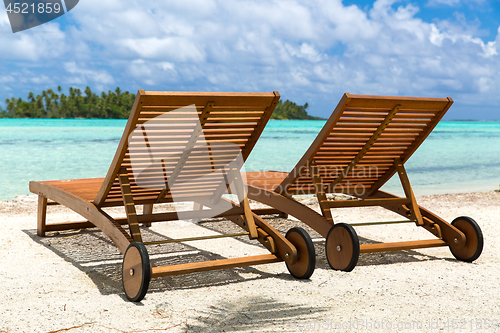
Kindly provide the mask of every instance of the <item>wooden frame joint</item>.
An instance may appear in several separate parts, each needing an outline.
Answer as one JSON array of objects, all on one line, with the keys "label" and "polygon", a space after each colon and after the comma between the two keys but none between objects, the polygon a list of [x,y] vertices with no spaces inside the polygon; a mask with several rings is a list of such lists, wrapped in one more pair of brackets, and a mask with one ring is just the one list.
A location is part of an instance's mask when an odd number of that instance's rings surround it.
[{"label": "wooden frame joint", "polygon": [[418,205],[414,194],[412,189],[403,163],[401,159],[397,158],[395,161],[396,169],[406,196],[411,202],[410,207],[411,216],[409,218],[416,221],[417,226],[424,226],[424,222]]},{"label": "wooden frame joint", "polygon": [[309,171],[315,187],[315,191],[322,214],[328,222],[330,222],[333,226],[334,220],[333,222],[333,217],[331,213],[331,209],[328,205],[327,199],[325,191],[325,186],[319,172],[318,166],[314,160],[310,161]]},{"label": "wooden frame joint", "polygon": [[127,169],[124,167],[119,168],[119,177],[120,187],[129,227],[131,236],[133,240],[138,242],[142,242],[142,238],[141,233],[139,228],[138,219],[136,211],[133,197],[133,193],[132,193]]},{"label": "wooden frame joint", "polygon": [[243,206],[244,214],[242,217],[244,220],[248,229],[250,239],[255,239],[259,237],[257,229],[253,216],[249,203],[248,196],[246,192],[241,173],[238,167],[237,163],[233,162],[229,164],[229,173],[226,179],[228,187],[228,190],[230,190],[229,184],[233,181],[234,186],[239,203],[242,208]]}]

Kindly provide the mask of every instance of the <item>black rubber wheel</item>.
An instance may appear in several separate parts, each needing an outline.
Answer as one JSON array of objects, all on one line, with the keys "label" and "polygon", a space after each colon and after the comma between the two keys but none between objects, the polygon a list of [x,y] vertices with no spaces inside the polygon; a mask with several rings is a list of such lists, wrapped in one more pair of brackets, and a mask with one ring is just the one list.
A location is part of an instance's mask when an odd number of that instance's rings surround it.
[{"label": "black rubber wheel", "polygon": [[147,292],[151,278],[151,269],[149,257],[146,247],[141,242],[133,242],[128,247],[125,253],[122,266],[122,283],[125,294],[128,300],[134,302],[138,302],[143,299]]},{"label": "black rubber wheel", "polygon": [[484,243],[482,231],[476,221],[469,217],[461,216],[453,220],[451,224],[464,233],[466,237],[466,243],[464,247],[460,248],[454,247],[452,243],[450,246],[450,250],[455,258],[461,261],[472,262],[480,256],[482,252]]},{"label": "black rubber wheel", "polygon": [[328,263],[332,269],[349,272],[353,270],[357,263],[359,258],[360,250],[359,239],[355,230],[351,225],[343,223],[339,223],[332,226],[327,235],[325,245],[325,251]]},{"label": "black rubber wheel", "polygon": [[295,227],[290,229],[287,233],[285,237],[295,246],[297,250],[298,256],[297,262],[293,264],[286,263],[287,268],[292,276],[298,279],[309,279],[315,270],[316,260],[314,245],[308,233],[302,228]]}]

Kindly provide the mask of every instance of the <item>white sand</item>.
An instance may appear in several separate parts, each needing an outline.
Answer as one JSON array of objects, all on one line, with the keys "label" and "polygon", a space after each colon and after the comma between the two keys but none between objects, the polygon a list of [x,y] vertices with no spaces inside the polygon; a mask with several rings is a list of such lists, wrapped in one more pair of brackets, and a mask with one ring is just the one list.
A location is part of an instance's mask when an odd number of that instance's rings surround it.
[{"label": "white sand", "polygon": [[[288,273],[285,264],[281,263],[157,279],[152,280],[148,293],[143,301],[137,304],[126,301],[121,286],[120,272],[122,256],[100,231],[92,230],[63,232],[43,238],[36,237],[36,196],[20,197],[12,201],[0,202],[0,332],[263,332],[318,331],[387,332],[471,331],[486,332],[500,331],[500,271],[499,267],[500,233],[500,192],[429,196],[417,198],[420,204],[450,221],[457,216],[465,215],[473,217],[482,228],[485,244],[481,257],[472,264],[456,261],[447,248],[441,248],[361,255],[358,265],[351,273],[331,271],[324,257],[324,240],[312,232],[318,256],[316,270],[309,281],[294,280]],[[155,247],[149,251],[153,260],[172,263],[182,259],[203,260],[266,253],[262,248],[242,239],[195,242],[173,245],[167,248]],[[433,238],[430,234],[411,225],[360,227],[356,229],[361,240],[391,241]],[[174,237],[217,233],[221,223],[199,225],[189,222],[160,223],[144,231],[144,237],[158,238],[162,235]],[[354,222],[393,219],[394,215],[376,207],[359,209],[341,209],[333,211],[336,221]],[[49,222],[80,219],[68,210],[49,206]],[[302,224],[289,219],[290,227]]]}]

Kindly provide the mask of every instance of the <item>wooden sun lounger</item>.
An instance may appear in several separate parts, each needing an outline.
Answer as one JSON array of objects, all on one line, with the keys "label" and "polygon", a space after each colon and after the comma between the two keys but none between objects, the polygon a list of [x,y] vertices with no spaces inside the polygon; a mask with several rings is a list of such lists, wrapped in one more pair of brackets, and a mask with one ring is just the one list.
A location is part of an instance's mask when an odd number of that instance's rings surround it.
[{"label": "wooden sun lounger", "polygon": [[[351,95],[345,94],[319,134],[308,150],[289,174],[275,171],[246,173],[249,197],[297,218],[314,229],[326,239],[326,253],[329,264],[333,269],[349,271],[355,267],[360,253],[379,252],[445,246],[449,246],[453,255],[460,260],[471,262],[480,256],[483,246],[483,238],[480,228],[474,220],[468,217],[458,217],[450,224],[430,211],[418,206],[405,170],[404,164],[427,137],[453,103],[452,98],[417,98]],[[370,244],[359,244],[358,237],[352,225],[358,226],[363,224],[334,223],[331,212],[331,208],[380,206],[401,215],[405,220],[367,223],[363,225],[401,223],[412,222],[432,233],[436,238],[428,240]],[[401,198],[379,189],[397,172],[406,196]],[[320,214],[294,200],[291,196],[316,194],[321,210]],[[341,193],[353,196],[357,200],[331,200],[327,195],[331,193]]]},{"label": "wooden sun lounger", "polygon": [[[107,235],[124,255],[122,278],[126,297],[132,301],[140,301],[146,294],[150,279],[158,277],[284,261],[292,275],[297,278],[310,278],[315,266],[314,247],[308,234],[302,228],[292,228],[284,237],[250,209],[240,169],[256,143],[271,115],[279,99],[279,93],[215,93],[151,92],[139,91],[114,158],[105,178],[30,182],[30,191],[38,195],[38,235],[43,236],[49,231],[97,227]],[[225,217],[244,229],[241,234],[221,235],[212,238],[247,235],[252,239],[256,239],[269,250],[270,254],[157,267],[151,267],[146,245],[172,242],[172,240],[149,242],[143,241],[139,224],[203,217]],[[46,224],[47,205],[64,205],[84,217],[86,221]],[[153,204],[192,201],[197,208],[187,212],[153,213]],[[102,208],[123,205],[127,218],[112,218]],[[239,204],[234,204],[221,196],[226,192],[237,195]],[[194,236],[174,241],[181,242],[208,238]],[[136,205],[144,205],[143,214],[136,214]],[[225,204],[225,209],[217,209],[221,204]],[[201,209],[205,206],[211,209]]]}]

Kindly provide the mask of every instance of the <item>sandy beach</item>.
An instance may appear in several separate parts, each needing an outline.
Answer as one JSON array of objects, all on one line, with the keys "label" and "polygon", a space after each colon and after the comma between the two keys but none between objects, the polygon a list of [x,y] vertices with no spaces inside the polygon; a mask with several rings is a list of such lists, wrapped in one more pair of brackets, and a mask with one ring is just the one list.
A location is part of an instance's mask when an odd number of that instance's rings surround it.
[{"label": "sandy beach", "polygon": [[[0,332],[291,332],[295,331],[354,332],[425,332],[434,331],[489,332],[500,331],[500,255],[500,192],[475,193],[426,196],[417,198],[419,203],[449,221],[464,215],[474,218],[483,230],[485,250],[473,264],[456,261],[448,248],[440,248],[369,254],[362,254],[355,269],[348,273],[330,270],[324,254],[324,239],[294,219],[287,220],[269,217],[267,221],[284,233],[293,226],[301,226],[308,230],[315,243],[317,258],[316,269],[310,280],[295,280],[288,272],[284,263],[280,263],[173,277],[154,279],[144,300],[136,304],[127,301],[122,290],[120,273],[122,256],[114,245],[97,229],[50,233],[42,239],[36,235],[36,196],[22,196],[10,201],[0,201],[0,279],[2,286],[0,296]],[[235,239],[200,241],[148,248],[153,264],[212,259],[268,253],[262,247],[244,237]],[[143,237],[152,240],[167,237],[176,238],[192,235],[208,235],[237,230],[229,221],[213,220],[204,222],[182,221],[156,224],[143,230]],[[412,225],[356,227],[361,242],[431,239],[433,235]],[[381,208],[333,209],[334,219],[338,222],[357,222],[396,219],[393,214]],[[48,207],[48,222],[82,220],[79,216],[62,207]],[[303,202],[317,208],[316,200],[309,198]],[[121,209],[112,209],[113,216],[124,215]]]}]

